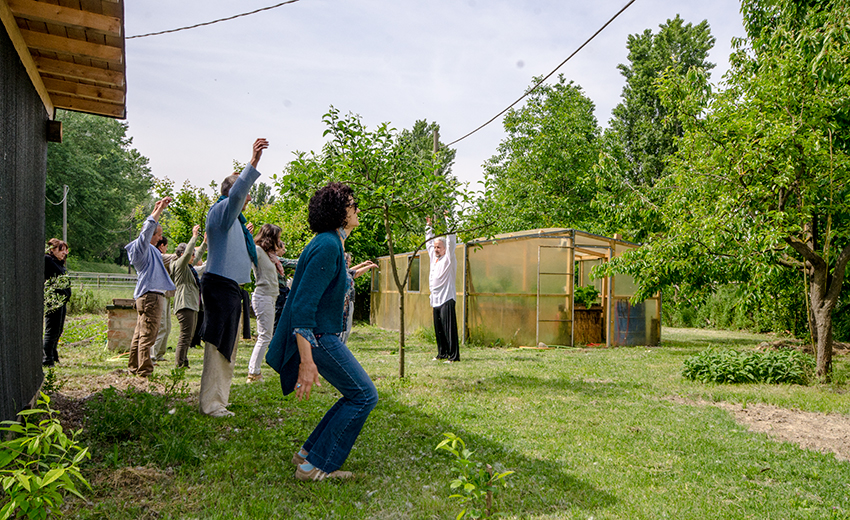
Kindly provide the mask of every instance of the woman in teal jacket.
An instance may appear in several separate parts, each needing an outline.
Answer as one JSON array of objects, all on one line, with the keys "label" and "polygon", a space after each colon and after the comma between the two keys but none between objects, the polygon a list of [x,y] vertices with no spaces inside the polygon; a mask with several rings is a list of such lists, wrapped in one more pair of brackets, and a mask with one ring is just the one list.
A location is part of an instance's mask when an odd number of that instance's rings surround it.
[{"label": "woman in teal jacket", "polygon": [[352,478],[354,473],[339,470],[346,459],[369,414],[378,402],[377,390],[367,374],[338,336],[343,329],[343,304],[349,281],[344,255],[344,240],[359,223],[358,210],[351,188],[341,183],[332,183],[313,194],[308,207],[308,222],[316,235],[301,254],[293,280],[292,287],[266,358],[267,363],[279,373],[284,396],[294,391],[299,400],[308,399],[313,385],[319,385],[320,374],[343,395],[326,414],[299,451],[293,457],[293,463],[297,465],[295,476],[302,481]]}]

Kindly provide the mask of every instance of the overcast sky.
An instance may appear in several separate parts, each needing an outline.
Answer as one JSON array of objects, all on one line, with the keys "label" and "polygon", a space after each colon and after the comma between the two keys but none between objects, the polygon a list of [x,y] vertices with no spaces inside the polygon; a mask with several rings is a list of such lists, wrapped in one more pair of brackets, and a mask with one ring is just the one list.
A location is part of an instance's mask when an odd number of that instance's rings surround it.
[{"label": "overcast sky", "polygon": [[[199,187],[229,175],[234,159],[247,163],[254,138],[266,137],[271,143],[259,166],[266,184],[292,159],[294,151],[319,151],[324,143],[322,117],[331,104],[343,112],[359,113],[369,129],[384,121],[401,131],[421,118],[441,124],[441,141],[449,143],[479,126],[517,99],[530,84],[533,76],[546,75],[628,2],[624,0],[434,0],[426,3],[407,0],[301,0],[293,4],[230,21],[170,34],[127,40],[127,120],[134,147],[149,159],[154,176],[171,178],[178,187],[186,180]],[[695,25],[706,18],[717,41],[709,60],[717,65],[711,77],[715,83],[726,70],[731,38],[744,36],[738,0],[638,0],[558,72],[580,85],[596,106],[596,118],[606,127],[613,107],[618,103],[624,83],[616,65],[626,62],[626,36],[653,29],[678,14]],[[179,0],[135,0],[125,3],[125,30],[131,36],[196,24],[272,5],[277,0]],[[494,154],[505,134],[499,121],[456,144],[455,175],[474,186],[482,179],[481,164]]]}]

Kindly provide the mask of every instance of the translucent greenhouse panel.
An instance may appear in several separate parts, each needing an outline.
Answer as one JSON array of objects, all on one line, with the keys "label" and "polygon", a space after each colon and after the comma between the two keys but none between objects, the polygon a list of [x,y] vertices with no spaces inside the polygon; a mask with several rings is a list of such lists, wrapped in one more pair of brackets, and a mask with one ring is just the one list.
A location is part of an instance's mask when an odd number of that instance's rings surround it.
[{"label": "translucent greenhouse panel", "polygon": [[612,345],[657,345],[660,339],[660,323],[656,299],[649,299],[637,304],[631,304],[627,298],[616,298],[613,302],[613,315],[614,319],[613,328]]},{"label": "translucent greenhouse panel", "polygon": [[604,259],[597,259],[593,260],[583,260],[577,263],[581,266],[580,273],[581,274],[580,285],[583,286],[592,285],[600,291],[602,290],[603,280],[601,278],[593,280],[590,279],[591,270],[595,267],[602,265],[604,263]]},{"label": "translucent greenhouse panel", "polygon": [[569,297],[564,296],[541,296],[539,299],[539,305],[537,314],[539,321],[539,341],[546,344],[567,345],[571,345],[571,326],[572,314]]},{"label": "translucent greenhouse panel", "polygon": [[534,345],[536,330],[536,296],[476,296],[472,295],[468,297],[469,303],[468,321],[469,325],[469,336],[471,340],[483,343],[493,343],[509,345]]},{"label": "translucent greenhouse panel", "polygon": [[[413,292],[419,292],[420,288],[421,280],[420,276],[421,254],[413,259],[410,270],[411,270],[410,275],[408,279],[408,291]],[[426,284],[427,286],[427,279]]]},{"label": "translucent greenhouse panel", "polygon": [[632,276],[621,274],[617,274],[613,276],[614,283],[613,284],[613,294],[615,298],[620,297],[625,297],[629,298],[635,294],[637,287]]},{"label": "translucent greenhouse panel", "polygon": [[506,240],[501,242],[487,243],[481,246],[473,246],[468,249],[469,261],[469,293],[524,294],[536,294],[537,264],[537,246],[530,240]]}]

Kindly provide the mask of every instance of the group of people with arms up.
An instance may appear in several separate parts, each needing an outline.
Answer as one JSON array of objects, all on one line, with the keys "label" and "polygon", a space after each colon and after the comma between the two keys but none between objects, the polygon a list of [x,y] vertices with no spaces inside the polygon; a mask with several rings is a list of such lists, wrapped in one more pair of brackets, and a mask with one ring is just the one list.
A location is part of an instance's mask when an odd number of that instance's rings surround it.
[{"label": "group of people with arms up", "polygon": [[[354,278],[378,266],[370,261],[350,267],[351,257],[345,251],[345,241],[359,224],[359,207],[352,188],[336,181],[314,192],[308,206],[308,224],[315,235],[296,261],[282,258],[281,228],[265,223],[254,237],[242,213],[250,199],[249,190],[259,177],[258,164],[269,143],[264,139],[254,141],[250,162],[241,173],[228,176],[221,184],[221,196],[208,212],[204,245],[195,250],[201,227],[195,225],[191,241],[178,247],[167,268],[157,244],[163,236],[159,219],[172,200],[169,196],[157,201],[138,238],[125,247],[139,276],[134,295],[138,318],[127,363],[130,373],[145,378],[153,372],[152,354],[168,292],[174,291],[174,307],[180,326],[175,365],[188,367],[187,354],[202,301],[204,314],[199,333],[205,347],[199,403],[201,413],[217,418],[235,415],[228,408],[242,313],[242,285],[250,282],[252,269],[256,284],[252,303],[257,319],[257,341],[249,361],[248,382],[263,380],[260,369],[263,360],[279,374],[283,395],[294,393],[299,400],[309,400],[313,386],[321,386],[321,377],[342,394],[292,458],[296,480],[352,479],[354,473],[340,469],[379,397],[374,383],[345,344],[353,321]],[[459,360],[454,302],[456,261],[454,253],[454,236],[436,238],[428,221],[428,252],[431,259],[431,297],[438,343],[438,358],[451,362]],[[296,267],[291,287],[287,286],[283,268]],[[207,262],[196,270],[194,264],[206,245]],[[45,335],[45,360],[49,349]]]}]

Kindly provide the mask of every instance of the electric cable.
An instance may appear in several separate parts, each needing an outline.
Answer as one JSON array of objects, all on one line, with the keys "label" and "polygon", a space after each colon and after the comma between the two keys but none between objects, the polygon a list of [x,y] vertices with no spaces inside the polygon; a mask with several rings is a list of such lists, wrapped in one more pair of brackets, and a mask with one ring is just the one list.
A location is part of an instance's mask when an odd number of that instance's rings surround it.
[{"label": "electric cable", "polygon": [[85,214],[90,218],[86,219],[92,224],[100,228],[105,232],[115,234],[124,233],[133,229],[132,222],[128,228],[119,230],[111,230],[100,224],[87,210],[83,204],[79,203],[74,198],[74,201],[78,207],[82,209]]},{"label": "electric cable", "polygon": [[70,189],[66,189],[63,198],[57,203],[52,202],[47,196],[45,193],[45,199],[50,203],[55,206],[57,206],[61,204],[65,201],[68,196],[68,194],[70,191]]},{"label": "electric cable", "polygon": [[463,136],[443,146],[448,147],[455,144],[477,132],[487,126],[501,116],[534,91],[588,44],[621,14],[637,0],[631,0],[622,8],[592,35],[580,46],[554,69],[520,97],[510,105],[494,116],[489,120],[475,129]]},{"label": "electric cable", "polygon": [[242,13],[228,17],[223,18],[197,24],[168,30],[144,34],[131,36],[124,38],[127,40],[159,35],[177,32],[187,30],[231,20],[265,11],[271,10],[285,5],[294,3],[300,0],[288,0],[271,6],[258,9],[253,11]]}]

